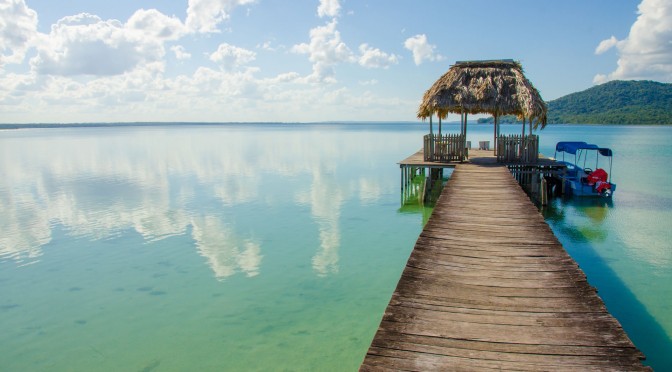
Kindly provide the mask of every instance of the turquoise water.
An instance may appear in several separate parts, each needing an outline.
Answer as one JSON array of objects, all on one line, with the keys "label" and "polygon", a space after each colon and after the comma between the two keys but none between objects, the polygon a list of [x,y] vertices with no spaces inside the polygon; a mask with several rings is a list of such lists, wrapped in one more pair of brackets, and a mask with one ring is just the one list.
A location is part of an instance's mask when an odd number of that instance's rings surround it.
[{"label": "turquoise water", "polygon": [[[400,174],[397,162],[419,149],[426,125],[268,125],[252,125],[51,129],[0,131],[0,349],[0,370],[96,371],[119,370],[167,371],[204,370],[356,370],[364,356],[403,267],[422,226],[423,215],[400,209]],[[596,127],[562,126],[541,131],[542,151],[548,155],[557,140],[587,140],[615,148],[614,174],[619,189],[610,205],[557,200],[543,211],[554,231],[633,339],[656,368],[671,365],[672,306],[671,195],[672,128]],[[470,126],[469,140],[489,140],[490,126]],[[503,132],[518,132],[518,126],[504,126]]]},{"label": "turquoise water", "polygon": [[647,355],[647,363],[658,370],[669,370],[672,366],[672,139],[672,127],[564,126],[541,131],[541,151],[552,156],[552,149],[557,139],[582,140],[614,149],[613,178],[618,187],[611,204],[598,201],[555,200],[543,213],[564,246],[586,273],[591,284],[596,287],[611,313],[617,317],[632,340]]}]

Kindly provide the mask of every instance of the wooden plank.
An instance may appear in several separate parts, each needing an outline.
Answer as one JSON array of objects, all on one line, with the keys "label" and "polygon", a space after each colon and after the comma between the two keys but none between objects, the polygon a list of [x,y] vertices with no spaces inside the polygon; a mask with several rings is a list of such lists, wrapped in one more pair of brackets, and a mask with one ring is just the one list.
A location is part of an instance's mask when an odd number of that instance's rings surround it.
[{"label": "wooden plank", "polygon": [[604,310],[604,306],[600,302],[600,300],[592,297],[587,297],[577,301],[571,298],[555,298],[553,297],[543,298],[504,296],[486,296],[473,293],[470,295],[462,291],[447,291],[440,294],[434,293],[430,290],[419,289],[417,286],[411,287],[404,286],[392,297],[401,296],[408,298],[412,296],[430,301],[448,303],[454,306],[466,308],[489,310],[502,310],[523,312],[527,311],[532,312],[547,312],[551,311],[561,313],[565,312],[569,313],[574,312],[593,312]]},{"label": "wooden plank", "polygon": [[[416,276],[423,279],[429,276],[444,285],[452,284],[453,276],[481,278],[523,280],[571,280],[586,282],[586,276],[579,270],[569,270],[538,268],[535,270],[519,271],[499,270],[495,271],[482,268],[461,268],[451,267],[445,268],[445,266],[429,260],[418,261],[417,257],[412,257],[409,261],[407,266],[408,270],[403,275],[411,277]],[[446,270],[450,272],[450,275],[445,274]],[[442,278],[446,278],[444,284]]]},{"label": "wooden plank", "polygon": [[[554,271],[547,270],[511,271],[502,270],[491,271],[480,268],[458,268],[442,266],[438,268],[427,268],[428,264],[420,265],[410,262],[403,274],[404,280],[409,282],[424,281],[425,286],[431,285],[444,286],[455,284],[469,284],[473,286],[482,286],[496,288],[515,288],[522,291],[529,289],[540,288],[544,290],[570,287],[578,290],[580,285],[587,283],[585,275],[579,271],[573,271],[567,272],[558,270]],[[539,285],[534,286],[518,284],[530,280],[539,281]],[[558,284],[551,286],[545,284],[555,282],[565,282],[573,284],[569,286]],[[495,286],[491,284],[492,280],[496,280],[501,283]],[[506,286],[507,282],[514,285]],[[450,270],[450,275],[444,272]]]},{"label": "wooden plank", "polygon": [[[542,345],[545,347],[529,348],[525,353],[495,350],[482,350],[486,347],[474,345],[478,343],[489,345],[498,345],[494,343],[474,341],[463,341],[452,345],[443,343],[436,343],[435,340],[443,340],[445,339],[410,335],[405,335],[401,337],[397,334],[393,334],[388,338],[381,338],[373,346],[379,349],[407,350],[417,352],[423,352],[440,355],[473,359],[477,358],[490,361],[502,361],[519,363],[530,363],[539,366],[543,365],[548,367],[558,364],[580,366],[608,366],[613,364],[613,358],[619,359],[619,365],[630,365],[639,363],[639,359],[630,357],[629,353],[605,355],[599,353],[589,354],[598,348],[576,347],[569,350],[583,355],[560,354],[550,345]],[[622,352],[625,349],[618,349]]]},{"label": "wooden plank", "polygon": [[[381,370],[376,368],[387,368],[395,370],[416,371],[448,370],[453,371],[491,370],[496,371],[506,370],[527,371],[549,370],[558,371],[583,371],[590,369],[603,371],[648,370],[641,366],[637,367],[634,363],[622,362],[616,359],[611,359],[607,362],[596,364],[581,363],[577,361],[571,364],[562,362],[551,363],[544,361],[523,361],[491,360],[484,358],[482,353],[470,356],[458,356],[435,354],[426,351],[422,352],[374,347],[370,348],[371,356],[378,356],[383,358],[374,358],[361,370]],[[388,367],[386,359],[391,359],[393,363],[393,368]]]},{"label": "wooden plank", "polygon": [[482,315],[486,317],[491,316],[495,316],[516,318],[529,317],[541,322],[551,319],[555,320],[562,319],[584,319],[588,320],[596,318],[609,317],[611,315],[600,312],[566,312],[562,313],[546,311],[520,311],[497,309],[481,309],[466,307],[461,307],[456,304],[448,303],[444,301],[436,301],[426,298],[414,298],[399,296],[395,296],[390,302],[390,306],[403,306],[409,308],[425,309],[429,310],[453,313],[460,313]]},{"label": "wooden plank", "polygon": [[[474,152],[470,150],[472,164],[457,165],[430,218],[419,237],[399,281],[362,365],[361,370],[549,370],[582,371],[588,369],[612,371],[649,369],[641,364],[643,357],[605,306],[576,263],[567,253],[537,210],[504,166],[499,168],[484,154],[474,162]],[[416,153],[407,160],[418,164],[422,159],[422,153]]]},{"label": "wooden plank", "polygon": [[400,301],[408,301],[426,306],[433,306],[434,308],[459,309],[462,311],[498,312],[515,313],[524,316],[536,316],[540,313],[552,313],[559,317],[562,314],[587,314],[591,316],[601,313],[603,309],[593,307],[588,303],[576,303],[577,306],[554,308],[547,306],[533,306],[529,303],[512,301],[506,306],[489,299],[482,299],[480,302],[477,297],[471,298],[460,298],[460,296],[450,296],[439,297],[427,295],[421,293],[415,294],[411,297],[407,297],[402,294],[397,293],[392,298],[391,303],[396,303]]},{"label": "wooden plank", "polygon": [[[494,249],[492,246],[487,249],[481,249],[476,242],[471,241],[467,242],[463,241],[459,241],[458,248],[451,248],[444,239],[443,245],[438,245],[432,246],[425,243],[419,244],[415,247],[421,250],[435,254],[461,256],[466,257],[481,258],[485,260],[491,260],[503,262],[530,263],[543,263],[552,264],[558,260],[572,261],[570,258],[560,254],[556,255],[542,254],[544,251],[537,246],[528,246],[528,251],[524,253],[514,252],[512,250],[504,251]],[[557,263],[562,264],[562,262]]]}]

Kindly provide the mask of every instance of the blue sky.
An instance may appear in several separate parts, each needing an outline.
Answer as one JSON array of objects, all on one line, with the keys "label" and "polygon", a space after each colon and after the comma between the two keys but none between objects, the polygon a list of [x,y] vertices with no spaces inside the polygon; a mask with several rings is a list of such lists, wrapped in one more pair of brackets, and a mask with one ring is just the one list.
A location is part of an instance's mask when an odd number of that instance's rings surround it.
[{"label": "blue sky", "polygon": [[340,120],[367,120],[398,121],[415,120],[415,111],[425,90],[457,60],[512,58],[521,62],[529,78],[547,101],[614,79],[643,79],[672,82],[672,4],[671,0],[511,1],[487,0],[456,1],[448,0],[182,0],[119,0],[112,2],[84,0],[0,0],[0,123],[57,122],[178,121],[267,121],[300,122]]}]

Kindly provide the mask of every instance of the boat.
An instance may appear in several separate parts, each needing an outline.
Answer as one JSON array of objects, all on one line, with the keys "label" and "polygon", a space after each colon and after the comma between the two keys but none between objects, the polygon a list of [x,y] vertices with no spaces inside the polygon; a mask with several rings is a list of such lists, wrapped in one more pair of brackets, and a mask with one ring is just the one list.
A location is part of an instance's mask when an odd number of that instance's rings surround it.
[{"label": "boat", "polygon": [[[616,184],[611,181],[613,150],[584,142],[574,142],[564,141],[556,143],[555,158],[558,163],[566,166],[566,172],[563,178],[565,193],[573,196],[582,197],[612,197],[616,189]],[[608,161],[609,173],[604,169],[599,167],[601,160]],[[574,155],[573,162],[565,160],[565,155]],[[594,168],[588,167],[594,164]],[[560,154],[562,159],[557,158]]]}]

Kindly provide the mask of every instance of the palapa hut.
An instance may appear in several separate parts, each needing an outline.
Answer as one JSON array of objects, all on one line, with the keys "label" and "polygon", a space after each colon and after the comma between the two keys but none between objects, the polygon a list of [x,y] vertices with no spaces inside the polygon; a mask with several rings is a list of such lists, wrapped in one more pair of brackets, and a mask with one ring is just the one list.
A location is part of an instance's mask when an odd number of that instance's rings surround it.
[{"label": "palapa hut", "polygon": [[[430,118],[430,134],[425,137],[424,145],[425,151],[425,160],[434,161],[462,161],[466,159],[467,153],[466,147],[467,115],[483,113],[494,115],[494,150],[499,160],[510,161],[522,160],[533,161],[538,157],[538,136],[532,135],[532,128],[545,128],[547,107],[539,93],[524,75],[520,62],[509,60],[458,61],[426,91],[416,116],[424,120]],[[515,115],[523,120],[523,128],[521,137],[500,137],[498,118],[502,115]],[[441,120],[446,118],[448,113],[457,113],[461,115],[461,134],[441,135]],[[439,135],[433,134],[432,117],[436,114],[439,121]],[[525,120],[529,121],[531,135],[525,136]]]}]

